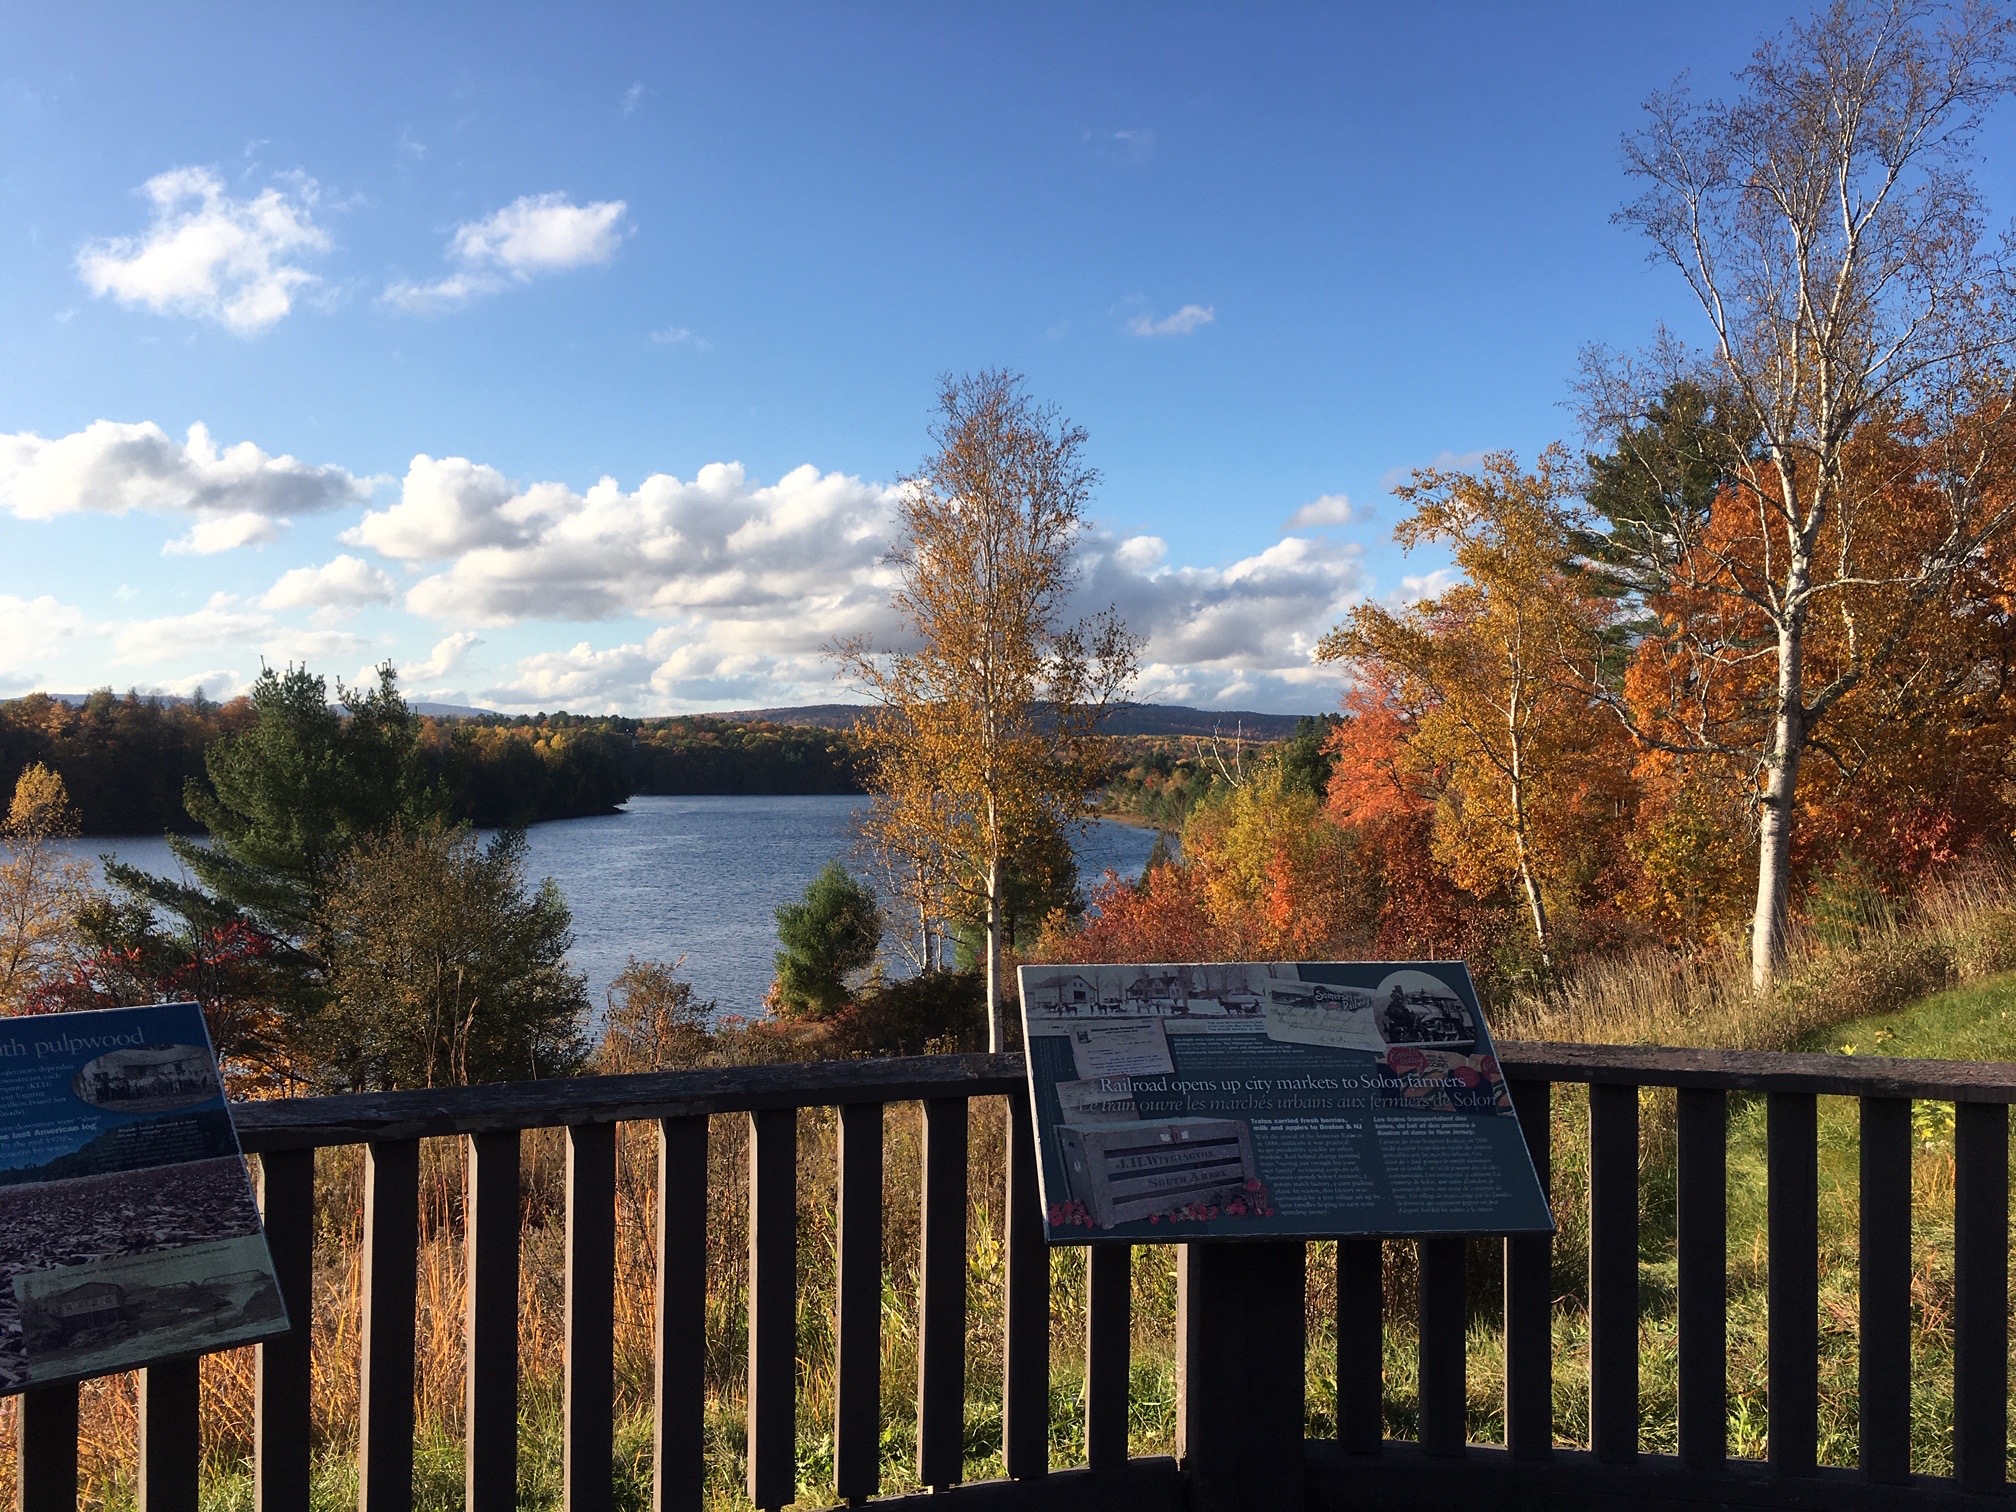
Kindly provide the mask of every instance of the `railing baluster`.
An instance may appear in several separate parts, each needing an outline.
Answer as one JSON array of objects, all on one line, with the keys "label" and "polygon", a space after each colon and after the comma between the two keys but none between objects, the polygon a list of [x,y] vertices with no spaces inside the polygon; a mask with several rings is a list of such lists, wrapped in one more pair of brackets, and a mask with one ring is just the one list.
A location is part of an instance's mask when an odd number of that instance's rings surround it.
[{"label": "railing baluster", "polygon": [[256,1352],[254,1497],[256,1512],[308,1512],[311,1482],[311,1371],[314,1163],[314,1149],[267,1152],[258,1159],[258,1189],[265,1236],[291,1329],[287,1335],[258,1345]]},{"label": "railing baluster", "polygon": [[21,1395],[18,1419],[16,1512],[76,1512],[78,1501],[78,1426],[79,1388],[74,1382],[30,1389]]},{"label": "railing baluster", "polygon": [[1124,1466],[1129,1456],[1129,1414],[1131,1351],[1131,1245],[1103,1244],[1089,1247],[1087,1366],[1085,1426],[1088,1464],[1095,1472]]},{"label": "railing baluster", "polygon": [[358,1458],[360,1512],[411,1512],[414,1415],[418,1141],[407,1139],[367,1143],[364,1220],[361,1264],[363,1277]]},{"label": "railing baluster", "polygon": [[1427,1238],[1418,1242],[1418,1323],[1417,1368],[1420,1448],[1432,1457],[1460,1455],[1467,1441],[1465,1241],[1461,1237]]},{"label": "railing baluster", "polygon": [[1960,1102],[1955,1108],[1955,1301],[1953,1319],[1955,1350],[1954,1452],[1956,1476],[1963,1491],[2000,1494],[2004,1488],[2007,1444],[2009,1183],[2008,1108],[2000,1103]]},{"label": "railing baluster", "polygon": [[1306,1244],[1298,1239],[1251,1242],[1191,1242],[1178,1250],[1178,1374],[1177,1455],[1190,1479],[1186,1504],[1216,1512],[1268,1512],[1303,1506],[1305,1489]]},{"label": "railing baluster", "polygon": [[844,1104],[840,1110],[838,1233],[835,1490],[846,1501],[868,1500],[879,1493],[881,1413],[881,1319],[883,1268],[883,1205],[884,1106],[876,1103]]},{"label": "railing baluster", "polygon": [[796,1498],[796,1164],[796,1109],[767,1109],[751,1114],[749,1237],[748,1496],[764,1512],[784,1507]]},{"label": "railing baluster", "polygon": [[1909,1478],[1911,1382],[1910,1378],[1912,1241],[1911,1207],[1912,1155],[1910,1101],[1896,1098],[1865,1098],[1860,1101],[1859,1382],[1860,1464],[1871,1481],[1900,1485]]},{"label": "railing baluster", "polygon": [[200,1362],[193,1358],[148,1367],[139,1371],[139,1512],[197,1512],[200,1498]]},{"label": "railing baluster", "polygon": [[1337,1241],[1337,1427],[1340,1447],[1347,1453],[1378,1454],[1384,1441],[1383,1364],[1383,1242],[1377,1239],[1354,1238]]},{"label": "railing baluster", "polygon": [[566,1169],[565,1341],[562,1480],[564,1512],[609,1512],[613,1505],[613,1295],[614,1275],[615,1125],[607,1123],[568,1126]]},{"label": "railing baluster", "polygon": [[1786,1476],[1814,1475],[1817,1462],[1818,1371],[1818,1203],[1816,1098],[1804,1093],[1770,1093],[1767,1105],[1768,1357],[1769,1464],[1775,1473]]},{"label": "railing baluster", "polygon": [[654,1512],[700,1512],[705,1500],[705,1330],[707,1247],[708,1120],[703,1114],[659,1120],[657,1199],[657,1304],[654,1325],[658,1399],[654,1416]]},{"label": "railing baluster", "polygon": [[[1505,1413],[1507,1448],[1513,1458],[1524,1460],[1547,1459],[1553,1452],[1552,1397],[1552,1310],[1553,1306],[1552,1239],[1544,1234],[1508,1238],[1504,1245]],[[1545,1081],[1509,1082],[1520,1124],[1543,1194],[1549,1190],[1551,1157],[1551,1085]]]},{"label": "railing baluster", "polygon": [[1049,1467],[1049,1341],[1050,1255],[1044,1236],[1036,1147],[1028,1099],[1009,1097],[1007,1122],[1006,1285],[1004,1328],[1004,1463],[1008,1475],[1016,1480],[1045,1476]]},{"label": "railing baluster", "polygon": [[1590,1247],[1589,1290],[1591,1447],[1600,1463],[1635,1464],[1639,1450],[1638,1087],[1628,1084],[1596,1083],[1589,1088],[1590,1162]]},{"label": "railing baluster", "polygon": [[518,1316],[520,1133],[509,1130],[467,1136],[464,1215],[465,1287],[465,1506],[468,1512],[513,1512],[517,1502]]},{"label": "railing baluster", "polygon": [[927,1099],[923,1105],[923,1172],[920,1298],[921,1331],[918,1400],[919,1479],[935,1491],[958,1483],[963,1477],[964,1338],[966,1323],[966,1267],[968,1104],[964,1098]]},{"label": "railing baluster", "polygon": [[1727,1458],[1727,1096],[1716,1089],[1684,1088],[1678,1091],[1676,1117],[1678,1348],[1678,1428],[1680,1457],[1689,1469],[1704,1473],[1720,1472]]}]

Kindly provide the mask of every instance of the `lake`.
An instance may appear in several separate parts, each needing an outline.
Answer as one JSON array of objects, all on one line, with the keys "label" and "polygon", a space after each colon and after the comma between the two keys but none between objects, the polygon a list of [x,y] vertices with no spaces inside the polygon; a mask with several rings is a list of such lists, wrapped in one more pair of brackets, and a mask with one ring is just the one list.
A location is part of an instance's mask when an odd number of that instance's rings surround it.
[{"label": "lake", "polygon": [[[857,866],[853,825],[867,799],[855,795],[635,797],[617,814],[542,824],[527,830],[529,878],[554,877],[572,910],[576,940],[571,959],[588,976],[591,1001],[600,1009],[608,984],[631,956],[666,961],[684,957],[683,974],[726,1012],[758,1012],[773,975],[776,906],[799,898],[810,879],[832,858]],[[1081,875],[1088,886],[1109,869],[1127,877],[1137,876],[1154,842],[1154,830],[1098,820],[1075,846]],[[91,859],[106,851],[142,869],[174,875],[176,863],[163,838],[142,836],[88,838],[69,843],[71,852]]]}]

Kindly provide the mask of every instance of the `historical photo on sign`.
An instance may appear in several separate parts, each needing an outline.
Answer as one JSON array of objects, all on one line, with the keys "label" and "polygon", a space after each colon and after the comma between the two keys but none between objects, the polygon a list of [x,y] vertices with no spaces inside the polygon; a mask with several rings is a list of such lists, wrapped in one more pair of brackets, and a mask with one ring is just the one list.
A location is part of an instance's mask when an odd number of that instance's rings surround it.
[{"label": "historical photo on sign", "polygon": [[1053,1242],[1384,1234],[1548,1232],[1553,1225],[1466,969],[1461,963],[1329,963],[1161,964],[1020,968],[1020,980],[1047,1231]]},{"label": "historical photo on sign", "polygon": [[0,1394],[238,1345],[284,1332],[288,1323],[199,1007],[176,1004],[0,1020]]}]

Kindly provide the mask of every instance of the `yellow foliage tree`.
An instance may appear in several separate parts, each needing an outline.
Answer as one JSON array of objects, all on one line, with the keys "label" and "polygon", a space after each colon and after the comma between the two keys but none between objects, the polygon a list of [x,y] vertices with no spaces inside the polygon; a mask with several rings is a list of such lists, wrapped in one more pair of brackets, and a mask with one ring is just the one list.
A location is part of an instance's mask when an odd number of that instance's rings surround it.
[{"label": "yellow foliage tree", "polygon": [[91,894],[91,866],[67,855],[58,842],[78,834],[78,821],[61,775],[38,762],[24,769],[15,785],[4,829],[0,829],[0,1009],[19,1013],[40,984],[73,962],[82,944],[77,921],[80,908]]},{"label": "yellow foliage tree", "polygon": [[1573,532],[1583,524],[1568,485],[1568,454],[1555,445],[1526,474],[1510,452],[1491,453],[1475,473],[1424,468],[1395,492],[1413,511],[1394,531],[1403,547],[1436,542],[1451,548],[1463,579],[1439,595],[1396,613],[1368,603],[1323,639],[1318,657],[1354,663],[1390,682],[1414,718],[1406,760],[1436,777],[1435,850],[1460,885],[1477,893],[1513,883],[1522,898],[1543,963],[1551,966],[1550,894],[1579,868],[1589,820],[1602,817],[1600,794],[1625,780],[1629,764],[1618,735],[1592,713],[1589,678],[1611,610],[1573,567]]},{"label": "yellow foliage tree", "polygon": [[878,717],[862,725],[881,844],[907,861],[938,868],[943,887],[985,922],[989,1044],[998,1051],[1005,1043],[1000,967],[1007,868],[1023,836],[1084,819],[1103,770],[1093,738],[1104,711],[1133,681],[1136,644],[1112,610],[1068,623],[1063,612],[1076,578],[1074,553],[1096,472],[1081,461],[1085,432],[1029,398],[1016,374],[985,371],[942,385],[930,456],[901,491],[893,607],[914,649],[886,653],[859,637],[834,648],[843,668],[879,701]]}]

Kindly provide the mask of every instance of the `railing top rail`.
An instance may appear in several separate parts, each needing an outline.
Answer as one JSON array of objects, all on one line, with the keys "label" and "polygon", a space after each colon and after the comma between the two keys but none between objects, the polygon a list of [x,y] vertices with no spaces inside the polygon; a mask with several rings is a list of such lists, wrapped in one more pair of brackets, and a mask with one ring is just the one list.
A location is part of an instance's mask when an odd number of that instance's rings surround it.
[{"label": "railing top rail", "polygon": [[[244,1102],[234,1107],[243,1146],[251,1152],[539,1127],[799,1107],[1018,1094],[1025,1084],[1022,1055],[1003,1054],[790,1063],[617,1076],[567,1078],[370,1094]],[[1515,1079],[2016,1104],[2016,1064],[1533,1041],[1500,1043],[1501,1061]]]},{"label": "railing top rail", "polygon": [[2016,1103],[2016,1063],[1947,1061],[1854,1055],[1582,1044],[1566,1042],[1500,1042],[1500,1061],[1513,1078],[1541,1081],[1595,1083],[1971,1102]]},{"label": "railing top rail", "polygon": [[1025,1087],[1022,1056],[978,1054],[754,1065],[691,1071],[584,1077],[237,1103],[233,1110],[241,1142],[248,1153],[398,1139],[758,1110],[1012,1094]]}]

